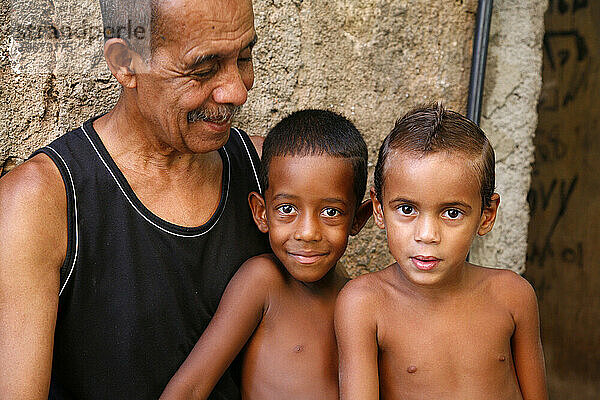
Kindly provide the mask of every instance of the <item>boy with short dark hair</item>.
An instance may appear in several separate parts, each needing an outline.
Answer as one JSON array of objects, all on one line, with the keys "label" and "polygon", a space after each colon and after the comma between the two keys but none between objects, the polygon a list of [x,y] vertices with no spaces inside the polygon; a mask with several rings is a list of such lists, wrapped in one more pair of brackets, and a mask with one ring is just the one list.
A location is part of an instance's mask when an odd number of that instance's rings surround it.
[{"label": "boy with short dark hair", "polygon": [[165,389],[161,399],[205,399],[221,375],[240,351],[244,350],[241,361],[241,390],[243,399],[338,399],[337,350],[333,325],[335,298],[347,279],[336,272],[336,264],[345,251],[349,235],[358,233],[371,214],[370,201],[362,202],[366,186],[367,150],[365,142],[353,124],[343,117],[329,111],[306,110],[291,114],[275,126],[269,133],[263,145],[260,179],[263,195],[254,192],[249,195],[249,202],[258,229],[268,234],[273,253],[255,257],[244,263],[229,283],[213,319],[191,353]]},{"label": "boy with short dark hair", "polygon": [[375,173],[375,186],[371,191],[376,225],[386,230],[389,249],[396,262],[384,270],[362,276],[348,283],[338,296],[335,313],[335,325],[340,357],[340,393],[342,399],[360,400],[365,399],[546,399],[545,370],[539,331],[539,320],[535,293],[527,281],[511,271],[485,268],[465,262],[474,235],[485,235],[493,227],[500,198],[494,191],[494,152],[483,132],[472,122],[455,112],[447,111],[439,104],[414,110],[399,120],[381,147]]}]

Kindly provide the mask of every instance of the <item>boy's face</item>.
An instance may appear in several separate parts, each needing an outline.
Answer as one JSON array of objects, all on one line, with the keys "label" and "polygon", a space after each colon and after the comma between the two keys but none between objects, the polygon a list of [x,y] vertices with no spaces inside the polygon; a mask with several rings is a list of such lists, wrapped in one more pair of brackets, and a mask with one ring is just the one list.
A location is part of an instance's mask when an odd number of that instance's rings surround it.
[{"label": "boy's face", "polygon": [[460,279],[460,274],[473,239],[476,233],[482,235],[491,230],[494,221],[499,200],[496,193],[492,200],[492,205],[481,210],[481,199],[478,179],[469,159],[459,154],[442,152],[421,156],[398,151],[390,155],[386,166],[381,204],[372,193],[375,221],[379,227],[386,230],[390,250],[404,276],[411,282],[419,285],[432,286],[443,285],[455,279]]},{"label": "boy's face", "polygon": [[264,200],[254,193],[250,199],[256,223],[261,231],[268,232],[271,246],[274,253],[293,277],[298,280],[307,283],[319,281],[333,268],[345,251],[355,215],[356,201],[353,190],[354,174],[351,162],[345,159],[323,155],[313,156],[273,157],[270,163],[269,174],[269,186],[264,195]]}]

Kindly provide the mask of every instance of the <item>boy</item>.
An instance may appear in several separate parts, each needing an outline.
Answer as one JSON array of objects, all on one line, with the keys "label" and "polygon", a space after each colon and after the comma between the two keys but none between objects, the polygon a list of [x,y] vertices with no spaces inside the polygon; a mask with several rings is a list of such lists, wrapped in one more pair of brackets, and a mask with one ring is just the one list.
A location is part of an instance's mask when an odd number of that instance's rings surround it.
[{"label": "boy", "polygon": [[371,191],[375,223],[386,232],[389,249],[396,262],[384,270],[360,277],[348,283],[338,296],[335,314],[335,325],[340,357],[340,390],[342,399],[495,399],[546,399],[544,362],[539,333],[539,318],[534,290],[524,279],[510,271],[484,268],[465,262],[474,234],[484,235],[492,229],[500,198],[494,191],[494,152],[483,132],[469,120],[438,105],[415,109],[399,120],[381,147],[375,173],[375,186]]},{"label": "boy", "polygon": [[249,195],[249,201],[255,222],[260,230],[268,234],[273,253],[255,257],[243,264],[228,285],[213,319],[191,353],[165,389],[161,399],[205,399],[223,372],[242,349],[242,399],[338,399],[337,352],[333,323],[334,300],[347,279],[336,273],[336,264],[345,251],[349,234],[357,234],[372,213],[370,200],[361,204],[366,186],[367,151],[365,141],[350,121],[332,112],[306,109],[286,117],[270,131],[264,142],[260,178],[263,195],[254,192]]}]

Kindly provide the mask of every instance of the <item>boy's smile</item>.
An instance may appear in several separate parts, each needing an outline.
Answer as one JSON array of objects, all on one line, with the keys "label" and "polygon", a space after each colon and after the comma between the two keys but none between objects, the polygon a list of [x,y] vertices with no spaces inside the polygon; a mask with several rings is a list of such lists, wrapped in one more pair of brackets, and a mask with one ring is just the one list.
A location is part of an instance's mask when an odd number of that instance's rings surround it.
[{"label": "boy's smile", "polygon": [[[336,264],[345,251],[355,214],[356,201],[353,189],[354,175],[352,163],[346,159],[324,155],[322,156],[297,156],[273,157],[270,163],[269,174],[269,185],[264,194],[264,205],[257,208],[253,206],[255,218],[260,229],[269,233],[269,239],[273,252],[293,277],[301,282],[308,283],[316,282],[323,278]],[[259,200],[255,194],[250,197],[251,203]]]},{"label": "boy's smile", "polygon": [[469,248],[476,233],[484,234],[491,229],[496,210],[497,199],[492,201],[492,207],[486,208],[481,213],[481,199],[479,183],[472,161],[462,154],[440,152],[423,155],[397,151],[390,155],[386,166],[382,197],[383,203],[379,203],[372,191],[375,213],[375,221],[380,228],[386,229],[390,250],[405,278],[416,285],[437,286],[459,281]]}]

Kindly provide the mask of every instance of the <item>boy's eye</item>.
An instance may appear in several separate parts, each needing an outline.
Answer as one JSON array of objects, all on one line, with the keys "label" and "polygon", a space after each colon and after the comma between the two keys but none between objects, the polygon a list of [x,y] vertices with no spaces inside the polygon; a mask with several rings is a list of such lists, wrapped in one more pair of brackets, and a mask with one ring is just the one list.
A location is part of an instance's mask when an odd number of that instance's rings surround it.
[{"label": "boy's eye", "polygon": [[287,215],[293,214],[295,210],[293,206],[288,204],[285,204],[280,206],[276,209],[282,214]]},{"label": "boy's eye", "polygon": [[399,209],[402,214],[407,216],[415,213],[415,210],[413,206],[407,205],[401,205],[399,208]]},{"label": "boy's eye", "polygon": [[322,213],[323,215],[330,218],[335,217],[340,215],[341,213],[340,211],[334,208],[327,208],[322,211]]},{"label": "boy's eye", "polygon": [[443,217],[447,218],[448,219],[455,220],[460,219],[463,215],[463,214],[460,210],[456,209],[448,209],[443,213]]}]

